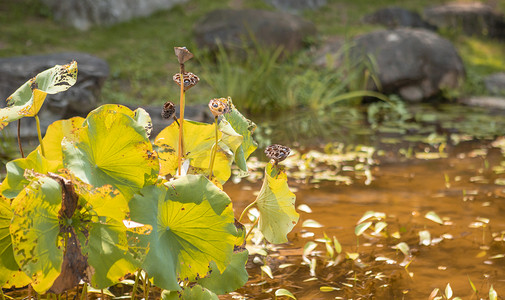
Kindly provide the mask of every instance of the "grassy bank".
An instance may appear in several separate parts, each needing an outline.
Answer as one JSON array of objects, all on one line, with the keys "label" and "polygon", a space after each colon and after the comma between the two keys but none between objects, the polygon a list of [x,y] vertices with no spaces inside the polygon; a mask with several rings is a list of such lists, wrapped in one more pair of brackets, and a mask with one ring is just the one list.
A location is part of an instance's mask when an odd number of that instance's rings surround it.
[{"label": "grassy bank", "polygon": [[[193,43],[193,24],[206,13],[214,9],[226,7],[245,8],[270,8],[260,0],[242,1],[216,1],[192,0],[167,11],[159,12],[147,18],[141,18],[109,27],[97,27],[85,32],[70,28],[52,20],[50,11],[35,0],[19,0],[0,2],[0,57],[67,51],[83,51],[105,59],[110,65],[111,70],[110,77],[103,90],[103,102],[144,104],[159,103],[175,98],[178,89],[171,81],[172,75],[178,68],[173,57],[173,46],[185,45],[197,52]],[[200,64],[193,62],[187,68],[204,79],[198,88],[191,90],[190,101],[205,103],[210,97],[232,95],[243,108],[256,113],[263,109],[295,108],[306,105],[309,99],[317,99],[315,107],[330,100],[344,91],[341,74],[329,71],[315,71],[304,54],[298,54],[288,59],[280,59],[274,51],[268,51],[253,58],[261,61],[240,61],[230,57],[227,67],[222,60],[219,65],[213,65],[211,59],[200,50]],[[395,4],[421,12],[424,7],[447,2],[442,0],[412,1],[399,3],[393,0],[377,1],[358,0],[354,1],[332,0],[321,10],[306,12],[304,16],[315,23],[320,33],[320,40],[333,35],[349,37],[379,28],[361,23],[361,17],[379,8]],[[462,93],[482,92],[482,76],[502,69],[505,56],[502,43],[474,38],[469,38],[448,33],[445,35],[454,42],[466,65],[470,80]],[[236,73],[243,73],[244,77],[237,79]],[[259,71],[258,65],[267,64]],[[505,12],[505,4],[501,4],[501,9]],[[271,99],[277,99],[273,107]],[[285,78],[281,74],[291,74]]]}]

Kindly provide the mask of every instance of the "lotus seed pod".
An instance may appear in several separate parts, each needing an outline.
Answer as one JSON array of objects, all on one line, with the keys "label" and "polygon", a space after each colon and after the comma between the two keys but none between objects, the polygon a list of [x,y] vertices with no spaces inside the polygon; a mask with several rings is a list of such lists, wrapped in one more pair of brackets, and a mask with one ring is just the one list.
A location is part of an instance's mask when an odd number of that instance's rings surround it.
[{"label": "lotus seed pod", "polygon": [[[184,90],[185,91],[186,91],[190,88],[196,85],[199,81],[199,77],[194,74],[190,72],[186,72],[183,74]],[[181,85],[180,73],[176,73],[173,77],[173,79],[180,87]]]},{"label": "lotus seed pod", "polygon": [[228,100],[225,98],[217,98],[215,99],[211,99],[208,106],[212,113],[215,117],[219,116],[229,112]]},{"label": "lotus seed pod", "polygon": [[175,114],[175,106],[173,102],[167,101],[163,106],[162,112],[161,115],[164,119],[171,119]]},{"label": "lotus seed pod", "polygon": [[185,47],[174,47],[174,50],[180,64],[183,64],[190,59],[194,57],[194,55]]},{"label": "lotus seed pod", "polygon": [[275,161],[276,164],[286,159],[290,153],[291,149],[288,147],[282,145],[276,144],[268,146],[265,150],[265,153],[267,157]]}]

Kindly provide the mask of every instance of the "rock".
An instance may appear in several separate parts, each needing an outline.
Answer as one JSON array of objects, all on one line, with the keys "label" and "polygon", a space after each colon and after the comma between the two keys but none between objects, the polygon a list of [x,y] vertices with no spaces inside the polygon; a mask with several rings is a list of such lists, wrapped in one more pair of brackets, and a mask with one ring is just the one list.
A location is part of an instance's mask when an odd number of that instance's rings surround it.
[{"label": "rock", "polygon": [[327,4],[327,0],[265,0],[265,2],[273,6],[278,10],[296,14],[303,12],[305,10],[315,10]]},{"label": "rock", "polygon": [[469,35],[486,36],[494,38],[505,38],[505,19],[503,15],[495,12],[491,6],[478,2],[463,3],[453,3],[432,7],[425,9],[424,14],[427,21],[439,27],[454,30],[459,30],[463,33]]},{"label": "rock", "polygon": [[[103,60],[94,56],[85,53],[73,52],[44,55],[24,56],[0,59],[0,97],[4,100],[28,80],[42,71],[52,67],[57,64],[66,64],[76,59],[78,65],[78,76],[76,84],[67,91],[52,95],[47,95],[45,102],[39,114],[44,133],[48,125],[59,119],[68,118],[75,116],[86,116],[88,112],[95,108],[99,102],[102,87],[109,73],[109,68],[107,63]],[[22,137],[36,137],[36,132],[32,126],[33,118],[23,118]],[[1,101],[1,107],[5,106],[5,101]]]},{"label": "rock", "polygon": [[[443,88],[453,89],[458,87],[465,75],[464,66],[460,57],[451,43],[432,32],[426,30],[402,28],[393,30],[381,30],[353,38],[351,42],[352,47],[348,51],[349,57],[354,63],[369,59],[366,56],[372,56],[376,64],[375,72],[379,79],[384,94],[398,94],[406,101],[417,102],[438,95]],[[315,64],[322,64],[327,61],[320,58],[333,55],[334,66],[338,67],[345,61],[341,55],[348,55],[342,51],[334,50],[343,43],[337,39],[334,47],[326,45],[322,48],[333,49],[332,52],[318,52]],[[369,89],[377,89],[373,84],[373,80],[369,80]]]},{"label": "rock", "polygon": [[274,47],[282,46],[288,52],[300,49],[304,46],[308,37],[316,34],[316,29],[313,23],[306,21],[299,17],[287,13],[248,9],[241,10],[223,9],[210,12],[206,15],[198,22],[194,28],[196,41],[199,47],[206,47],[212,50],[217,50],[218,41],[221,42],[226,49],[240,48],[245,45],[251,45],[255,39],[259,44]]},{"label": "rock", "polygon": [[505,72],[498,72],[500,73],[495,73],[484,78],[484,83],[487,90],[491,95],[505,95]]},{"label": "rock", "polygon": [[367,15],[363,18],[363,22],[371,24],[377,24],[385,26],[390,29],[401,27],[422,28],[430,30],[436,30],[437,28],[429,23],[422,19],[420,15],[416,12],[408,10],[398,7],[386,7],[378,10],[371,14]]},{"label": "rock", "polygon": [[126,21],[136,17],[143,17],[148,16],[157,11],[169,9],[175,5],[188,0],[151,0],[147,1],[141,0],[48,0],[42,0],[43,3],[48,6],[53,15],[56,20],[60,20],[80,30],[86,30],[95,25],[110,25]]},{"label": "rock", "polygon": [[473,106],[489,108],[505,110],[505,98],[501,97],[479,96],[471,96],[473,97],[463,98],[458,100],[459,103],[464,104],[469,106]]}]

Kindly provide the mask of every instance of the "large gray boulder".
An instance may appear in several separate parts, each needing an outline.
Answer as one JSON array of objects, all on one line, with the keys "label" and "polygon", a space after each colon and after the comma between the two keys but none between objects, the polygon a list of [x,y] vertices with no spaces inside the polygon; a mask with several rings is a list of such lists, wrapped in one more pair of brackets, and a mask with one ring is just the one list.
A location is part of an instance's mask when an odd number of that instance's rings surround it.
[{"label": "large gray boulder", "polygon": [[300,13],[306,10],[315,10],[327,4],[327,0],[263,0],[267,3],[273,6],[278,10],[296,14]]},{"label": "large gray boulder", "polygon": [[377,10],[372,13],[367,15],[363,18],[363,22],[371,24],[375,24],[382,25],[390,29],[401,27],[422,28],[430,30],[436,30],[436,26],[429,23],[422,19],[422,18],[417,12],[408,10],[400,7],[388,7]]},{"label": "large gray boulder", "polygon": [[[381,91],[386,94],[399,94],[404,100],[416,102],[436,96],[444,89],[456,89],[463,80],[465,74],[463,62],[452,44],[447,40],[430,31],[418,29],[401,28],[393,30],[382,30],[356,37],[350,41],[351,46],[347,54],[340,50],[343,41],[338,39],[334,40],[335,45],[325,45],[322,49],[331,50],[331,52],[318,52],[316,63],[320,65],[326,62],[324,58],[328,55],[332,56],[337,67],[346,62],[341,55],[348,55],[353,62],[358,62],[366,60],[371,56],[376,63],[376,73],[382,87]],[[370,89],[377,89],[370,79]]]},{"label": "large gray boulder", "polygon": [[282,46],[286,51],[292,51],[300,49],[305,45],[308,38],[316,34],[316,29],[314,24],[297,16],[286,13],[261,10],[246,9],[242,10],[220,9],[211,12],[204,16],[194,27],[195,37],[198,46],[216,50],[219,42],[227,49],[239,48],[245,45],[251,45],[254,39],[262,45],[274,47]]},{"label": "large gray boulder", "polygon": [[95,25],[110,25],[126,21],[136,17],[143,17],[148,16],[157,11],[169,9],[175,5],[188,0],[94,0],[41,0],[44,4],[48,6],[56,20],[60,20],[80,30],[86,30]]},{"label": "large gray boulder", "polygon": [[427,8],[424,12],[425,19],[429,22],[441,28],[444,28],[469,35],[486,36],[494,38],[505,38],[505,19],[503,15],[495,11],[491,6],[478,2],[462,2],[460,3],[451,3]]},{"label": "large gray boulder", "polygon": [[[78,62],[78,75],[76,84],[67,91],[52,95],[47,95],[43,106],[39,113],[44,132],[47,126],[56,120],[76,116],[86,116],[87,113],[96,107],[99,102],[102,87],[109,73],[109,69],[108,65],[104,60],[86,53],[74,52],[63,53],[44,55],[24,56],[0,59],[0,89],[1,107],[5,106],[5,99],[10,95],[29,79],[41,72],[56,65],[66,64],[74,60]],[[31,137],[36,136],[36,132],[31,125],[23,126],[22,136],[27,137]],[[33,122],[33,118],[24,118],[22,122],[27,123]]]}]

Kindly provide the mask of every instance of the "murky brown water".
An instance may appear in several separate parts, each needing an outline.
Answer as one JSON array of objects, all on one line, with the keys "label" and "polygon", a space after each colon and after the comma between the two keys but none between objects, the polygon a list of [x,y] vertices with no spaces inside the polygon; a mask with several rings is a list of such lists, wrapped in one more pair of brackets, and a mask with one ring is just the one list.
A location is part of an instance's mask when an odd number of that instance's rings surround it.
[{"label": "murky brown water", "polygon": [[[403,254],[390,248],[401,240],[407,242],[413,254],[413,260],[406,270],[398,266],[393,271],[387,264],[372,263],[369,268],[375,272],[383,271],[390,279],[383,291],[377,290],[367,297],[356,295],[354,299],[365,298],[390,299],[427,299],[434,288],[438,288],[443,292],[449,282],[455,295],[469,300],[473,293],[469,279],[475,284],[480,296],[486,298],[491,283],[499,295],[505,295],[505,256],[505,243],[502,239],[505,228],[505,192],[502,186],[494,184],[494,180],[499,177],[490,168],[502,161],[502,156],[497,149],[491,149],[486,156],[478,156],[473,150],[483,146],[468,143],[450,150],[449,158],[432,160],[412,160],[396,163],[382,163],[373,170],[374,179],[369,186],[359,183],[348,186],[331,183],[321,184],[319,188],[290,181],[290,185],[297,188],[297,205],[306,204],[312,209],[312,213],[301,212],[300,221],[293,232],[289,235],[290,243],[273,252],[273,258],[267,262],[273,270],[274,280],[264,280],[258,266],[250,262],[248,268],[251,277],[245,288],[238,290],[240,294],[253,298],[262,299],[272,298],[273,292],[278,288],[287,288],[299,299],[333,299],[337,296],[342,296],[342,292],[319,292],[319,286],[342,287],[342,283],[332,279],[331,273],[340,273],[339,266],[326,268],[321,260],[316,269],[316,281],[303,282],[310,278],[309,266],[301,264],[302,247],[306,242],[323,237],[323,231],[330,237],[334,236],[342,243],[343,252],[358,252],[362,255],[385,256],[399,262],[403,261]],[[358,248],[354,229],[357,222],[365,212],[370,210],[387,213],[388,230],[392,232],[399,230],[402,235],[401,239],[387,238],[366,238],[360,235]],[[259,189],[259,183],[252,184],[243,183],[236,185],[226,185],[225,190],[235,202],[235,209],[239,213],[254,197],[248,187],[254,191]],[[427,246],[420,245],[417,233],[422,230],[429,230],[432,240],[445,234],[445,238],[438,243]],[[428,211],[433,211],[445,221],[443,226],[423,217]],[[301,224],[307,219],[313,219],[322,224],[324,228],[302,228]],[[287,262],[298,264],[296,268],[278,269],[278,265]],[[302,230],[314,232],[314,237],[301,238]],[[325,251],[325,243],[319,243],[317,250]]]}]

